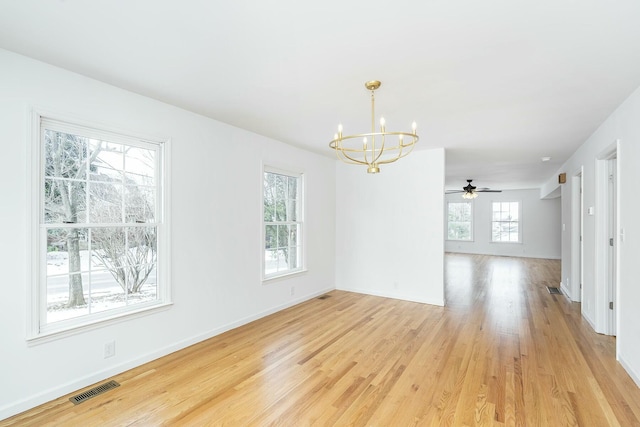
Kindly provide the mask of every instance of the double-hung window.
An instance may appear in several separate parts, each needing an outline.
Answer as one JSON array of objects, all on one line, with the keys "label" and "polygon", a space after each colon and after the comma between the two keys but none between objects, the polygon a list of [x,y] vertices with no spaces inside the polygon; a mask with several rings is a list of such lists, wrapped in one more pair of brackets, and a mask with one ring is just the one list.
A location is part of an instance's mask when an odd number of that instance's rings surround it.
[{"label": "double-hung window", "polygon": [[169,294],[164,272],[168,262],[166,251],[166,229],[163,216],[165,199],[163,189],[164,144],[44,118],[40,118],[39,142],[35,164],[39,170],[38,233],[37,253],[38,277],[34,277],[34,310],[32,336],[36,337],[62,331],[156,307],[169,302]]},{"label": "double-hung window", "polygon": [[448,205],[447,228],[447,240],[453,240],[470,241],[473,240],[472,202],[449,202]]},{"label": "double-hung window", "polygon": [[299,271],[303,269],[303,248],[302,241],[303,215],[302,208],[303,186],[303,176],[299,174],[281,171],[265,167],[263,177],[263,242],[264,246],[263,261],[263,278],[267,279]]},{"label": "double-hung window", "polygon": [[492,202],[492,242],[508,242],[517,243],[521,241],[520,212],[520,202]]}]

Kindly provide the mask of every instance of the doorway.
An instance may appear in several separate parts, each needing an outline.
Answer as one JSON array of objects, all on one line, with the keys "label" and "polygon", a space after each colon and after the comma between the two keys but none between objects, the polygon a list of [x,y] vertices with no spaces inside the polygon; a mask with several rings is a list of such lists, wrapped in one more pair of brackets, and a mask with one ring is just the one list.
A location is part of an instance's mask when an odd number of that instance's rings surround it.
[{"label": "doorway", "polygon": [[595,253],[596,267],[596,331],[602,333],[615,336],[617,332],[617,287],[619,258],[617,233],[618,225],[619,202],[618,191],[619,184],[618,151],[618,140],[599,155],[596,162],[596,249]]},{"label": "doorway", "polygon": [[567,283],[569,289],[571,301],[580,302],[583,300],[582,290],[583,276],[583,215],[584,211],[583,190],[583,174],[582,167],[572,176],[571,209],[572,214],[571,223],[571,240],[572,254],[571,283]]}]

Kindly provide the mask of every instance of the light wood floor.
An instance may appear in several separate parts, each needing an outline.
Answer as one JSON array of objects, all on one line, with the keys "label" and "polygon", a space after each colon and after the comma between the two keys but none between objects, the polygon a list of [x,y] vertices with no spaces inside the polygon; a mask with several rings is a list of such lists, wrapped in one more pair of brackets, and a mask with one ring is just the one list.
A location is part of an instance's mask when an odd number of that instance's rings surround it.
[{"label": "light wood floor", "polygon": [[446,256],[447,308],[337,291],[331,292],[326,300],[314,299],[114,377],[122,386],[75,406],[67,400],[69,395],[0,423],[0,425],[72,425],[77,426],[148,425],[303,426],[307,425],[406,426],[412,425],[521,426],[640,426],[640,391],[615,360],[615,339],[595,334],[581,317],[578,304],[568,302],[564,296],[549,294],[545,287],[559,285],[559,261],[450,254]]}]

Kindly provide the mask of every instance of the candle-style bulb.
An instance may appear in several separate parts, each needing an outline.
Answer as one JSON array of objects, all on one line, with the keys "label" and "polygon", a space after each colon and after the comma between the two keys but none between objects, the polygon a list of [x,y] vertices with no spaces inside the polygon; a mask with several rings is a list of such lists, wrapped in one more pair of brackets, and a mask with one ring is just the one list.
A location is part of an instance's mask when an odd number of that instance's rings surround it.
[{"label": "candle-style bulb", "polygon": [[415,134],[417,127],[417,126],[416,122],[414,121],[412,124],[412,129]]},{"label": "candle-style bulb", "polygon": [[338,133],[341,134],[343,130],[343,128],[342,124],[339,124],[338,127]]},{"label": "candle-style bulb", "polygon": [[380,120],[380,125],[383,129],[385,125],[385,121],[384,117],[381,117]]}]

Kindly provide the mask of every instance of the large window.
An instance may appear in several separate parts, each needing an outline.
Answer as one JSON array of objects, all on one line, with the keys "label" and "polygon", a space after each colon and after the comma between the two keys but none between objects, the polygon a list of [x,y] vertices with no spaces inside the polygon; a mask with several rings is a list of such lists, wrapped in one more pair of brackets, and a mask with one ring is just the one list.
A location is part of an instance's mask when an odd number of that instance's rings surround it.
[{"label": "large window", "polygon": [[302,205],[303,183],[301,175],[265,168],[263,180],[263,204],[264,260],[263,277],[267,279],[302,270],[303,263],[302,250]]},{"label": "large window", "polygon": [[38,263],[41,271],[35,281],[37,324],[33,328],[34,337],[65,330],[161,305],[168,302],[167,285],[160,274],[160,264],[167,262],[163,249],[164,243],[162,175],[163,145],[52,120],[41,118],[38,155],[39,183],[39,208]]},{"label": "large window", "polygon": [[448,240],[455,240],[472,241],[472,202],[448,202],[448,227],[447,236]]},{"label": "large window", "polygon": [[492,242],[521,242],[520,233],[520,202],[492,202]]}]

